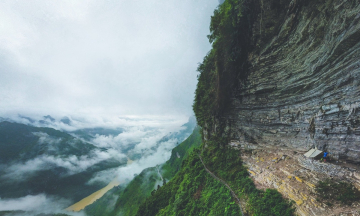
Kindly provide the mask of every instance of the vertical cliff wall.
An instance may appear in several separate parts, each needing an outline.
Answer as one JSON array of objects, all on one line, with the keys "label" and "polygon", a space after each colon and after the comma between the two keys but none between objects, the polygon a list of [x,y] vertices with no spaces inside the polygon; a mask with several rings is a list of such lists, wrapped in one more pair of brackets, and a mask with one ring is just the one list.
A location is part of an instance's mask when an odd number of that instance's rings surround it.
[{"label": "vertical cliff wall", "polygon": [[[249,171],[260,187],[271,187],[276,188],[287,197],[296,201],[299,215],[321,215],[345,212],[359,212],[358,204],[345,209],[340,206],[331,207],[317,202],[314,196],[314,186],[320,180],[331,178],[350,182],[360,189],[360,72],[360,0],[355,0],[256,0],[251,11],[256,14],[252,24],[251,47],[248,53],[248,62],[249,66],[246,79],[238,80],[231,93],[230,104],[224,112],[213,116],[213,123],[208,123],[203,126],[205,140],[210,138],[222,124],[223,134],[230,137],[232,146],[253,151],[242,156],[249,167]],[[323,164],[317,161],[310,161],[301,155],[313,147],[329,152],[332,163]]]},{"label": "vertical cliff wall", "polygon": [[[286,146],[300,150],[306,150],[315,146],[320,149],[329,151],[334,158],[352,161],[356,163],[360,163],[360,118],[359,114],[360,96],[359,82],[360,78],[360,6],[359,1],[298,1],[290,1],[288,6],[282,9],[272,8],[277,6],[268,1],[264,1],[259,17],[254,26],[253,39],[256,47],[262,44],[261,48],[256,48],[248,55],[251,66],[246,88],[239,90],[233,99],[232,117],[235,136],[240,139],[244,138],[245,143],[256,145],[267,145]],[[273,24],[273,17],[277,17],[277,23]],[[266,43],[262,38],[266,38]]]}]

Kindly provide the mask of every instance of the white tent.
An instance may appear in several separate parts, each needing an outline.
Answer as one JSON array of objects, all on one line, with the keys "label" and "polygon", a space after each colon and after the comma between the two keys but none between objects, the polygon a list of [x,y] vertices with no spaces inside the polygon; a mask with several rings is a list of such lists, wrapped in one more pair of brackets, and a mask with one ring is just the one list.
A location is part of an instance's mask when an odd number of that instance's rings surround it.
[{"label": "white tent", "polygon": [[318,156],[324,152],[319,150],[315,148],[314,149],[310,149],[307,153],[304,154],[305,157],[310,158],[314,158]]}]

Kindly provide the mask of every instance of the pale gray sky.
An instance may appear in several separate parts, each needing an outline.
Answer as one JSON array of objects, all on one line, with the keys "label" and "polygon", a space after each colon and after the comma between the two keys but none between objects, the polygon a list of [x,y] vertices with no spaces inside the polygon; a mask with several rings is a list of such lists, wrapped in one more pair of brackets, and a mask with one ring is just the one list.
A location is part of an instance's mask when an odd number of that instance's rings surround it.
[{"label": "pale gray sky", "polygon": [[67,0],[18,0],[20,1],[4,0],[0,2],[0,116],[12,113],[62,116],[64,115],[75,116],[79,114],[92,116],[111,115],[117,116],[132,115],[167,115],[171,116],[192,114],[192,104],[196,85],[197,65],[211,48],[206,37],[209,32],[210,18],[219,1],[215,0]]}]

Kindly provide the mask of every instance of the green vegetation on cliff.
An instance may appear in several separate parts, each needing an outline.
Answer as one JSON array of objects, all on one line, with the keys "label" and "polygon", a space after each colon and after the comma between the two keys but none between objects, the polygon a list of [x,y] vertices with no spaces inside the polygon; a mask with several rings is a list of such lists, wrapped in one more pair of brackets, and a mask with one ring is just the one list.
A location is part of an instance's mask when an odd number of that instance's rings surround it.
[{"label": "green vegetation on cliff", "polygon": [[[137,215],[221,215],[241,215],[239,208],[228,189],[219,181],[207,173],[199,158],[199,153],[202,151],[197,147],[183,163],[181,170],[175,176],[171,181],[146,200],[139,208]],[[277,215],[289,216],[294,215],[293,203],[283,198],[281,194],[275,190],[271,189],[264,191],[256,189],[256,188],[246,169],[243,165],[238,150],[217,146],[214,142],[210,141],[208,147],[203,150],[202,157],[208,169],[228,184],[232,188],[236,195],[246,202],[245,210],[252,215],[261,216],[279,216]],[[218,139],[217,142],[223,142],[223,139]]]},{"label": "green vegetation on cliff", "polygon": [[202,157],[208,169],[212,171],[217,176],[225,181],[243,201],[246,201],[246,211],[252,215],[261,216],[275,216],[280,215],[285,216],[289,216],[294,214],[293,202],[291,202],[283,198],[279,192],[273,189],[268,189],[265,191],[257,189],[254,184],[252,179],[250,178],[246,167],[242,163],[240,155],[240,151],[227,147],[223,147],[227,139],[214,137],[212,141],[207,142],[208,147],[203,150]]},{"label": "green vegetation on cliff", "polygon": [[[211,20],[209,40],[212,44],[212,48],[198,68],[199,73],[193,108],[199,125],[206,131],[216,126],[216,130],[207,135],[206,145],[203,143],[201,148],[187,147],[183,143],[173,150],[171,158],[163,167],[163,174],[166,179],[171,179],[168,183],[154,191],[146,190],[140,192],[141,184],[145,179],[136,184],[138,176],[127,186],[135,192],[126,194],[123,190],[118,199],[115,213],[127,215],[133,215],[135,208],[138,216],[169,215],[241,215],[241,209],[224,182],[234,191],[236,197],[240,198],[244,209],[249,215],[264,216],[289,216],[294,215],[295,210],[293,206],[293,202],[283,198],[279,192],[273,189],[261,190],[257,189],[249,175],[247,169],[242,163],[239,151],[227,147],[228,141],[228,134],[224,133],[224,128],[221,123],[215,125],[214,120],[226,112],[234,89],[240,89],[245,85],[248,72],[248,66],[247,59],[251,44],[251,30],[253,20],[257,13],[249,11],[253,6],[253,1],[243,0],[227,0],[215,10]],[[185,160],[178,160],[177,155],[189,155]],[[139,199],[125,198],[131,195],[142,197]],[[201,157],[206,166],[213,174],[209,173],[202,164]],[[200,135],[193,139],[200,144]],[[131,209],[131,213],[126,213],[124,209]],[[212,174],[224,181],[218,181]],[[125,203],[131,199],[131,203]]]},{"label": "green vegetation on cliff", "polygon": [[200,133],[200,129],[198,126],[189,137],[176,147],[172,150],[171,156],[169,160],[162,166],[163,174],[162,174],[165,179],[169,179],[169,180],[174,177],[176,173],[180,170],[183,160],[187,158],[194,148],[195,148],[201,145],[202,141]]},{"label": "green vegetation on cliff", "polygon": [[[294,215],[295,210],[291,201],[284,199],[278,191],[271,189],[264,191],[257,189],[249,175],[247,169],[242,163],[239,151],[227,147],[228,141],[228,134],[224,133],[224,128],[219,117],[225,113],[229,107],[230,97],[234,96],[232,91],[241,88],[245,85],[248,71],[247,59],[250,46],[251,29],[253,17],[257,13],[249,11],[254,1],[240,0],[227,0],[215,10],[211,19],[209,40],[212,44],[212,48],[198,68],[199,76],[193,107],[198,123],[204,131],[212,132],[206,135],[207,140],[202,149],[197,147],[183,163],[181,169],[169,183],[159,189],[140,206],[136,215],[241,215],[241,210],[227,187],[206,170],[200,159],[200,154],[207,168],[217,177],[223,180],[235,193],[242,201],[247,214],[259,216],[276,216],[280,215],[287,216]],[[215,125],[215,118],[221,122]]]},{"label": "green vegetation on cliff", "polygon": [[197,86],[193,108],[199,125],[205,127],[205,122],[211,124],[211,117],[217,114],[227,108],[232,90],[243,85],[247,75],[247,56],[250,45],[250,37],[252,17],[251,13],[249,13],[249,9],[252,3],[251,1],[241,0],[227,0],[217,8],[211,18],[209,41],[212,45],[212,49],[205,57],[203,61],[197,69],[199,73]]},{"label": "green vegetation on cliff", "polygon": [[[151,167],[144,170],[138,175],[128,184],[124,187],[120,186],[112,189],[101,198],[91,205],[85,208],[87,215],[94,216],[100,215],[105,216],[111,216],[120,214],[130,216],[136,214],[141,203],[143,203],[147,197],[151,196],[152,191],[159,186],[163,185],[161,178],[160,178],[156,167]],[[172,150],[171,158],[164,164],[159,166],[160,172],[165,180],[171,180],[179,170],[184,159],[186,159],[192,150],[200,145],[202,141],[199,131],[199,127],[197,127],[189,137]]]},{"label": "green vegetation on cliff", "polygon": [[199,149],[197,149],[190,154],[189,158],[184,161],[182,168],[178,174],[168,183],[163,187],[156,191],[154,195],[150,197],[141,205],[137,214],[138,216],[169,215],[239,215],[240,213],[238,206],[232,198],[230,192],[226,187],[216,180],[206,172],[202,164],[198,155]]},{"label": "green vegetation on cliff", "polygon": [[341,181],[339,182],[329,179],[324,180],[326,181],[319,181],[316,187],[317,199],[320,201],[326,201],[327,204],[331,206],[334,202],[341,202],[342,204],[351,205],[352,203],[360,200],[360,191],[355,188],[351,183]]}]

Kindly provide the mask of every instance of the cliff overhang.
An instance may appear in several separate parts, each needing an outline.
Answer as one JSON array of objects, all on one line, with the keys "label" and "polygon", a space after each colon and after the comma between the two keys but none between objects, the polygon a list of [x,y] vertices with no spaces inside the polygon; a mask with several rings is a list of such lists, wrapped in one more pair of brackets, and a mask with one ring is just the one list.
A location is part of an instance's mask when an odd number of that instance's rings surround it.
[{"label": "cliff overhang", "polygon": [[[360,7],[359,0],[328,0],[324,1],[294,0],[257,0],[250,5],[251,23],[250,45],[247,45],[247,67],[236,73],[244,73],[247,77],[232,75],[232,85],[225,87],[220,86],[230,83],[215,82],[219,89],[230,91],[225,108],[217,112],[202,125],[204,140],[211,140],[211,137],[219,133],[233,141],[228,143],[245,151],[249,150],[256,153],[243,156],[243,160],[248,164],[250,172],[259,187],[276,187],[283,195],[296,201],[299,215],[323,215],[341,211],[336,207],[323,206],[310,198],[314,184],[329,177],[350,182],[360,189],[359,173],[360,155]],[[320,150],[329,152],[329,157],[333,163],[322,163],[301,157],[305,152],[314,147]],[[279,151],[293,159],[279,161],[273,169],[267,169],[260,159],[268,154],[272,157],[282,157]],[[357,204],[348,211],[359,211]],[[294,189],[299,184],[304,184],[298,189]],[[274,176],[273,180],[267,180],[269,176]],[[302,173],[302,177],[295,174]],[[320,211],[315,210],[319,207]]]}]

